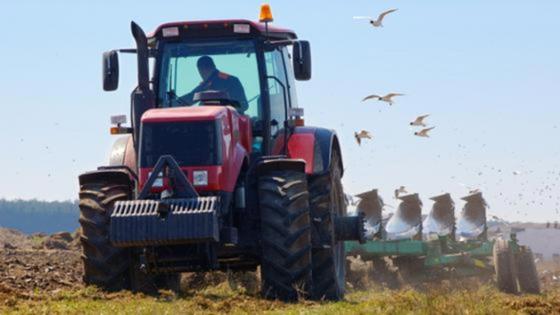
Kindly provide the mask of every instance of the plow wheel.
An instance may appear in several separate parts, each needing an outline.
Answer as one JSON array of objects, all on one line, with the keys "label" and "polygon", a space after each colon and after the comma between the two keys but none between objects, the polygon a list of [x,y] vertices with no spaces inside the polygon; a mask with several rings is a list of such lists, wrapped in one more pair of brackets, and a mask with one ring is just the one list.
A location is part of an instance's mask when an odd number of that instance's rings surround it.
[{"label": "plow wheel", "polygon": [[343,190],[341,182],[342,171],[340,167],[340,157],[337,151],[334,151],[331,161],[331,166],[329,171],[325,174],[312,177],[309,183],[311,216],[313,220],[314,235],[324,247],[322,248],[314,248],[312,253],[313,269],[313,275],[312,298],[318,300],[340,300],[344,297],[345,287],[345,271],[346,267],[344,242],[338,242],[335,238],[335,231],[334,227],[335,217],[346,215],[346,207]]},{"label": "plow wheel", "polygon": [[258,189],[261,218],[262,259],[261,268],[261,279],[262,283],[261,290],[264,297],[286,301],[294,301],[302,297],[306,297],[311,285],[311,243],[309,206],[306,174],[293,171],[274,171],[259,178],[259,185]]},{"label": "plow wheel", "polygon": [[540,287],[538,275],[532,251],[528,248],[522,247],[521,246],[520,251],[517,255],[516,259],[517,265],[517,276],[521,292],[535,294],[540,294]]},{"label": "plow wheel", "polygon": [[497,239],[494,245],[493,252],[494,265],[497,285],[499,290],[506,293],[510,293],[514,294],[517,293],[517,286],[515,274],[515,270],[514,257],[508,241],[500,239]]}]

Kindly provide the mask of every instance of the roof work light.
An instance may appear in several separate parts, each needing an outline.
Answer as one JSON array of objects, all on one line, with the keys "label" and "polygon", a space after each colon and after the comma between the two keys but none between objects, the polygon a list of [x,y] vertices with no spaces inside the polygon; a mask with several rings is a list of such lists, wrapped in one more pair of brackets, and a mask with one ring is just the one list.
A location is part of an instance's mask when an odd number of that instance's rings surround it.
[{"label": "roof work light", "polygon": [[260,13],[259,20],[261,23],[266,23],[273,22],[273,18],[270,6],[269,4],[263,4],[262,6],[261,4],[261,9]]}]

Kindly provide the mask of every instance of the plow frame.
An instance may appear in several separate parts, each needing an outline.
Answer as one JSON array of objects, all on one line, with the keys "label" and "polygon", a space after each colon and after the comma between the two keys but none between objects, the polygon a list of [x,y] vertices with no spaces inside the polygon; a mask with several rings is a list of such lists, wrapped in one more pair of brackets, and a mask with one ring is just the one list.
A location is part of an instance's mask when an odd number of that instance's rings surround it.
[{"label": "plow frame", "polygon": [[[428,269],[446,267],[452,267],[461,275],[470,276],[485,270],[490,272],[494,272],[494,267],[491,262],[493,255],[494,240],[479,240],[457,241],[447,236],[440,236],[436,239],[430,240],[371,240],[363,244],[352,241],[346,242],[346,252],[347,256],[359,256],[365,261],[371,260],[382,257],[414,257],[423,258],[423,268]],[[512,254],[516,255],[522,248],[518,243],[516,234],[510,234],[509,244],[512,250]]]}]

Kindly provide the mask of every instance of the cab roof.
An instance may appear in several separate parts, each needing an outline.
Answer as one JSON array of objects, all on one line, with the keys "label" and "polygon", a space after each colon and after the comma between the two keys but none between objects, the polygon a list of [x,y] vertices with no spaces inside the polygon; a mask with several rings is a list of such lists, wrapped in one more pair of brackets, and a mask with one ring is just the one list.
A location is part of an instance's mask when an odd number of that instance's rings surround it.
[{"label": "cab roof", "polygon": [[[154,32],[148,35],[150,41],[167,37],[164,33],[164,30],[178,30],[181,37],[197,37],[234,36],[266,36],[266,28],[265,24],[243,19],[232,19],[228,20],[210,20],[192,21],[172,22],[163,24],[156,28]],[[291,30],[269,25],[268,28],[268,35],[271,39],[284,40],[297,38],[296,33]]]}]

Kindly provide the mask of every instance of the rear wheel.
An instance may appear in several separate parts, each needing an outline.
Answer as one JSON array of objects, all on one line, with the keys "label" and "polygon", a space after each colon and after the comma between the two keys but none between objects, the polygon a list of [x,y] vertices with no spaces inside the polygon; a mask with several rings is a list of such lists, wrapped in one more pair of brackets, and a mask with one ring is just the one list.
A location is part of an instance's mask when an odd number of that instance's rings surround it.
[{"label": "rear wheel", "polygon": [[538,275],[532,251],[529,248],[521,247],[520,251],[517,256],[517,276],[521,292],[535,294],[540,294],[540,287]]},{"label": "rear wheel", "polygon": [[261,278],[262,283],[261,290],[265,298],[278,299],[286,301],[294,301],[302,297],[306,297],[311,283],[311,242],[309,208],[306,174],[293,171],[274,171],[260,177],[258,188],[261,222],[262,255]]},{"label": "rear wheel", "polygon": [[499,290],[506,293],[510,293],[514,294],[517,293],[517,283],[516,283],[514,259],[513,254],[510,248],[508,241],[500,239],[495,241],[493,250],[494,266],[496,275],[496,279],[497,285]]},{"label": "rear wheel", "polygon": [[318,300],[339,300],[343,299],[345,291],[345,277],[346,267],[344,242],[338,242],[335,237],[335,219],[346,215],[346,205],[341,181],[342,171],[340,165],[340,156],[338,152],[334,151],[331,161],[331,165],[329,171],[325,174],[310,178],[309,183],[311,216],[313,221],[314,235],[322,247],[313,249],[312,253],[313,269],[313,277],[312,298]]},{"label": "rear wheel", "polygon": [[179,274],[149,275],[141,271],[134,262],[131,250],[115,247],[111,244],[109,235],[110,225],[110,218],[115,202],[130,199],[132,194],[129,185],[115,184],[105,180],[83,184],[80,190],[80,215],[82,254],[82,258],[84,269],[84,282],[88,285],[94,285],[104,290],[115,291],[126,289],[149,293],[156,293],[158,289],[179,290]]}]

